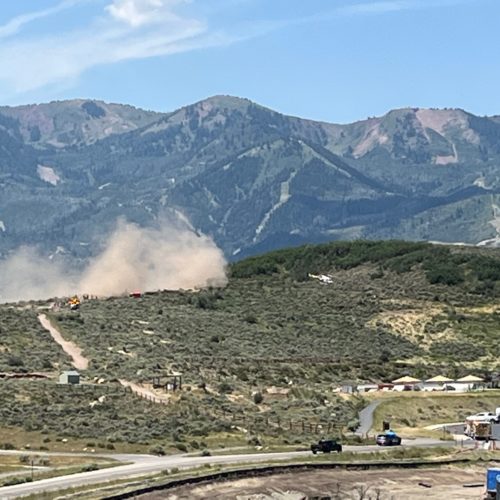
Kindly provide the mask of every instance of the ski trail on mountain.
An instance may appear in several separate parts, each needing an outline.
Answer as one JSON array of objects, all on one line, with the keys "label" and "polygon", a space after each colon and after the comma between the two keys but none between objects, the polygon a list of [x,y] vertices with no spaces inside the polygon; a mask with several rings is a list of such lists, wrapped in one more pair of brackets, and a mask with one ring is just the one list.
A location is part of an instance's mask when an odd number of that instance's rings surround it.
[{"label": "ski trail on mountain", "polygon": [[254,244],[260,234],[264,229],[269,221],[274,212],[277,210],[289,200],[291,196],[290,191],[290,183],[296,175],[298,171],[293,171],[287,180],[287,181],[281,183],[280,190],[280,197],[277,203],[273,205],[269,211],[265,215],[261,222],[258,226],[255,232],[255,235],[253,239]]}]

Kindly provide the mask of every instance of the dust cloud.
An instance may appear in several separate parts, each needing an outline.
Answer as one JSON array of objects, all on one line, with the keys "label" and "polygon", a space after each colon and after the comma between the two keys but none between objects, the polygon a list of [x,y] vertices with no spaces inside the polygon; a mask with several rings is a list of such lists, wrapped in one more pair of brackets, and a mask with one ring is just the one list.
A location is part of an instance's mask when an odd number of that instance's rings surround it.
[{"label": "dust cloud", "polygon": [[42,257],[33,248],[22,248],[0,263],[0,302],[10,302],[25,300],[67,296],[77,293],[101,296],[114,296],[138,290],[143,291],[187,289],[202,288],[209,286],[223,286],[227,283],[226,272],[226,262],[222,252],[209,237],[197,234],[174,224],[164,224],[159,228],[142,228],[134,224],[121,221],[106,243],[102,252],[96,257],[80,272],[73,270],[71,266]]}]

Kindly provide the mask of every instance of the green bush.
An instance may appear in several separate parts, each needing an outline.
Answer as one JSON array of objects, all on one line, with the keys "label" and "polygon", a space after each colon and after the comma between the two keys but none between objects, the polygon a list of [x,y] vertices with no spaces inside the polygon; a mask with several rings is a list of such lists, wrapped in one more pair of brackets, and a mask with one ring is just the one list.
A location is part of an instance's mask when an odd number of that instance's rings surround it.
[{"label": "green bush", "polygon": [[151,448],[150,448],[149,452],[154,455],[163,456],[166,454],[165,450],[162,446],[158,445]]},{"label": "green bush", "polygon": [[263,402],[264,398],[261,392],[257,392],[253,394],[253,400],[256,405],[260,404]]},{"label": "green bush", "polygon": [[99,470],[99,468],[98,464],[94,463],[90,463],[92,464],[87,464],[81,467],[81,472],[89,472]]}]

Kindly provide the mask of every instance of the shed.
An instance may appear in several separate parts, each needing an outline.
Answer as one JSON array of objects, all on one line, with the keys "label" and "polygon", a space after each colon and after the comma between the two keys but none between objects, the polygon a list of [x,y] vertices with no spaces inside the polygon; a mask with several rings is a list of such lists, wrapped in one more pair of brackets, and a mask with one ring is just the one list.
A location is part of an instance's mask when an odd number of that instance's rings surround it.
[{"label": "shed", "polygon": [[436,377],[425,380],[423,386],[423,391],[431,391],[446,390],[449,383],[453,382],[454,380],[441,375],[434,376]]},{"label": "shed", "polygon": [[383,391],[390,391],[394,389],[394,384],[390,383],[379,383],[378,386],[378,390]]},{"label": "shed", "polygon": [[59,383],[62,384],[67,384],[76,385],[80,384],[80,374],[76,371],[73,370],[69,371],[62,372],[59,378]]},{"label": "shed", "polygon": [[348,384],[344,384],[338,389],[338,393],[339,392],[347,394],[352,394],[356,392],[357,390],[356,386],[354,385]]},{"label": "shed", "polygon": [[422,386],[422,380],[409,376],[404,376],[391,382],[395,385],[393,389],[395,391],[418,390],[420,390]]},{"label": "shed", "polygon": [[473,375],[469,375],[456,380],[448,385],[452,387],[459,392],[465,392],[478,389],[479,388],[484,387],[484,379]]},{"label": "shed", "polygon": [[377,391],[379,388],[378,384],[362,384],[357,386],[357,391],[360,392],[370,392]]}]

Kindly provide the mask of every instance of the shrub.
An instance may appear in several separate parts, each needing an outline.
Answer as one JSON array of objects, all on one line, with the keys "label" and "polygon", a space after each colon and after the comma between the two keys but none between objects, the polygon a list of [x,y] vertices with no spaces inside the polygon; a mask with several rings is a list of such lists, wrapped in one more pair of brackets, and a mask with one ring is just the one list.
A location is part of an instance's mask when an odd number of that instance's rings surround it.
[{"label": "shrub", "polygon": [[90,463],[92,464],[87,464],[81,467],[81,472],[89,472],[98,470],[99,468],[98,464],[94,463]]},{"label": "shrub", "polygon": [[159,445],[158,445],[151,448],[150,448],[149,452],[154,455],[163,456],[166,454],[166,453],[163,447]]},{"label": "shrub", "polygon": [[261,392],[257,392],[253,394],[253,400],[255,404],[261,404],[263,401],[263,396]]},{"label": "shrub", "polygon": [[451,263],[446,263],[434,263],[427,269],[426,276],[428,280],[431,284],[435,284],[456,285],[464,281],[465,278],[463,270],[457,266]]},{"label": "shrub", "polygon": [[229,394],[233,392],[233,387],[229,384],[226,382],[224,382],[220,384],[218,388],[219,393],[224,394]]},{"label": "shrub", "polygon": [[261,446],[262,444],[260,438],[256,436],[252,436],[248,438],[247,443],[248,444],[252,446]]},{"label": "shrub", "polygon": [[347,427],[349,431],[354,432],[357,430],[360,424],[359,420],[356,418],[357,419],[353,419],[348,422]]},{"label": "shrub", "polygon": [[18,356],[13,355],[9,355],[7,359],[7,364],[12,367],[20,367],[24,366],[24,363],[22,359]]}]

